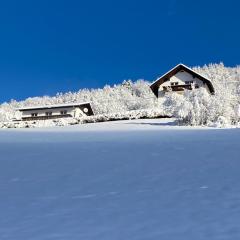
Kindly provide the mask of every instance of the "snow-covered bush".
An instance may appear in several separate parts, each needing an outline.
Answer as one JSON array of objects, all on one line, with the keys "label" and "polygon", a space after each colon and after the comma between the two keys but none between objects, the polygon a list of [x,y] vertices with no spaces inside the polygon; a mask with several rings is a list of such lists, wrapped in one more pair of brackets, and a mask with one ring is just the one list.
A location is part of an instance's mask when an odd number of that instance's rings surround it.
[{"label": "snow-covered bush", "polygon": [[237,116],[236,111],[234,111],[235,102],[230,101],[232,95],[225,90],[224,89],[223,96],[219,94],[213,95],[209,94],[206,89],[202,88],[191,91],[185,91],[183,95],[175,93],[167,96],[163,104],[166,109],[170,109],[172,115],[178,118],[184,124],[197,126],[198,125],[211,125],[216,122],[220,123],[219,119],[224,119],[224,124],[233,124],[237,122]]},{"label": "snow-covered bush", "polygon": [[6,103],[2,104],[0,108],[0,122],[12,121],[10,120],[14,119],[19,119],[20,117],[20,112],[15,109],[12,103],[14,102],[9,103],[11,104]]},{"label": "snow-covered bush", "polygon": [[[183,95],[179,95],[176,102],[175,98],[172,102],[173,114],[173,115],[177,117],[178,119],[186,124],[195,125],[207,125],[209,121],[211,121],[212,120],[211,107],[210,108],[211,100],[212,96],[204,89],[199,89],[197,90],[189,91],[185,91]],[[172,98],[171,96],[170,99]]]}]

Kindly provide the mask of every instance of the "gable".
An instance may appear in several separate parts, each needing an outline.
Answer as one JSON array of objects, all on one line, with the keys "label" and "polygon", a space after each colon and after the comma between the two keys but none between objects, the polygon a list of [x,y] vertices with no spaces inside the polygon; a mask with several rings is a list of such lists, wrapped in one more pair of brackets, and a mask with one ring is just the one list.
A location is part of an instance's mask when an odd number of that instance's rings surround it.
[{"label": "gable", "polygon": [[198,81],[199,85],[206,85],[208,88],[210,93],[214,94],[214,89],[212,84],[210,80],[194,71],[186,66],[182,64],[179,64],[161,77],[156,80],[150,87],[154,94],[158,97],[158,90],[160,86],[166,82],[173,81],[174,81],[175,78],[176,81],[180,81],[183,83],[186,81],[192,81],[193,79],[196,81]]},{"label": "gable", "polygon": [[190,81],[194,79],[195,77],[191,74],[183,70],[178,72],[169,79],[181,82]]}]

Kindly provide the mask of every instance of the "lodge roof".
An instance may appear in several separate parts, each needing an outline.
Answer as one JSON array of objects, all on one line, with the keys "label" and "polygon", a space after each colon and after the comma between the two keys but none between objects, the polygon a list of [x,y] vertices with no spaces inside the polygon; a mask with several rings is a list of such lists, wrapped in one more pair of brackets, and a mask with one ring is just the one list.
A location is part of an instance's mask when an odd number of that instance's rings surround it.
[{"label": "lodge roof", "polygon": [[160,85],[169,80],[169,78],[170,78],[182,70],[183,70],[191,74],[196,77],[200,80],[204,82],[208,87],[210,92],[213,93],[214,93],[214,88],[211,82],[211,80],[204,76],[198,73],[185,65],[181,63],[176,66],[160,77],[154,82],[152,83],[150,87],[155,95],[158,96],[158,89]]},{"label": "lodge roof", "polygon": [[81,107],[85,105],[86,106],[90,106],[90,102],[83,102],[81,103],[73,103],[61,104],[49,105],[39,106],[25,107],[19,108],[16,110],[21,111],[25,111],[38,110],[53,109],[64,108],[68,108]]}]

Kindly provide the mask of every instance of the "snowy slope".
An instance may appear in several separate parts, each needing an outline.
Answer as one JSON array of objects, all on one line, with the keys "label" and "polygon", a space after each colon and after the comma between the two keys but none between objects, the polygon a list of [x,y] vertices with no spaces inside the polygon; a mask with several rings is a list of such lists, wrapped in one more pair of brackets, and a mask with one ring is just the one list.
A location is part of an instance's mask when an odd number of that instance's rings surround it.
[{"label": "snowy slope", "polygon": [[1,130],[0,135],[0,240],[118,240],[171,240],[240,239],[240,218],[240,177],[239,173],[240,165],[239,149],[240,145],[240,129],[230,129],[190,128],[176,126],[168,120],[138,120],[129,121],[91,124],[60,128]]}]

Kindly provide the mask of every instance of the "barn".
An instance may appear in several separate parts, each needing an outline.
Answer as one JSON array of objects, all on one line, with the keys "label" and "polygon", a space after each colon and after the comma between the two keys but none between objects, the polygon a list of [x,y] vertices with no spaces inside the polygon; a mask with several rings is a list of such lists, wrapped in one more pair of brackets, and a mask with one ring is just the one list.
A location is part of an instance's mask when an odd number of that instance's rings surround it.
[{"label": "barn", "polygon": [[156,97],[158,97],[162,96],[167,92],[171,91],[181,93],[185,90],[190,90],[202,87],[206,89],[210,94],[214,94],[214,88],[211,82],[211,80],[198,73],[190,68],[183,64],[179,64],[152,83],[150,87]]},{"label": "barn", "polygon": [[50,105],[34,107],[26,107],[17,109],[21,112],[22,117],[20,118],[24,121],[35,120],[45,120],[50,119],[65,118],[72,117],[89,116],[93,115],[93,111],[90,103],[88,102],[84,102],[86,103],[76,103],[66,104]]}]

